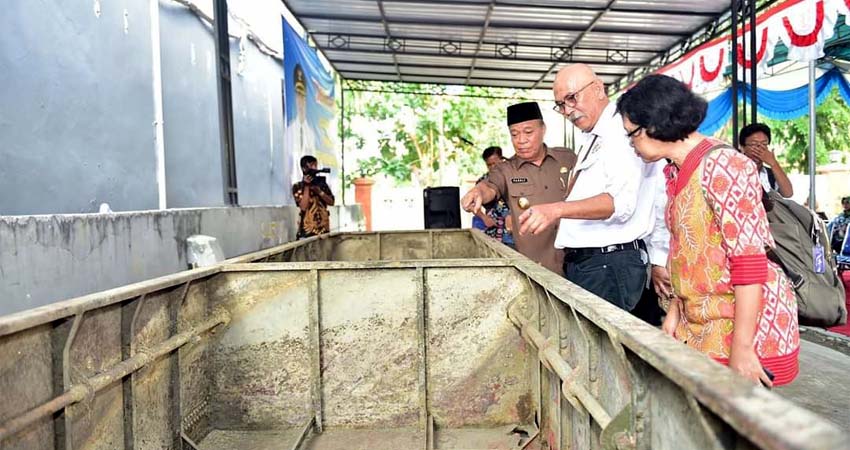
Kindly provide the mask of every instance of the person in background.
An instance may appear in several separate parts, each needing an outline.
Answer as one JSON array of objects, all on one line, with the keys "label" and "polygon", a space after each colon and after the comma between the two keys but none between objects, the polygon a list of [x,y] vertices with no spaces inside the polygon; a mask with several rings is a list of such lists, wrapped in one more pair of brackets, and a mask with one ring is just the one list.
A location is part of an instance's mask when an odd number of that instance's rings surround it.
[{"label": "person in background", "polygon": [[[499,198],[504,199],[510,208],[513,225],[517,227],[519,214],[526,208],[532,208],[536,205],[564,200],[566,194],[568,177],[575,165],[575,154],[567,148],[550,148],[543,141],[546,129],[539,106],[536,102],[526,102],[508,106],[507,111],[507,124],[516,154],[503,163],[493,166],[487,177],[463,196],[460,204],[467,212],[477,212],[483,205]],[[563,251],[554,247],[555,229],[533,235],[513,233],[517,251],[557,274],[562,275]]]},{"label": "person in background", "polygon": [[330,214],[327,206],[333,206],[336,201],[324,177],[315,176],[318,163],[316,158],[308,154],[300,159],[300,164],[303,175],[302,181],[293,185],[292,194],[300,211],[299,215],[300,219],[296,238],[301,239],[330,232]]},{"label": "person in background", "polygon": [[836,254],[841,254],[843,249],[842,247],[846,234],[848,226],[850,226],[850,196],[844,196],[841,200],[843,211],[829,222],[828,228],[831,238],[831,247]]},{"label": "person in background", "polygon": [[800,345],[796,297],[789,279],[781,268],[767,258],[765,249],[775,246],[761,200],[763,194],[758,167],[748,158],[728,145],[700,134],[697,130],[707,111],[707,103],[680,81],[661,75],[649,75],[620,97],[617,107],[622,116],[623,127],[636,150],[645,161],[671,161],[665,170],[668,181],[667,223],[671,236],[668,268],[674,292],[666,301],[667,314],[662,327],[665,332],[755,382],[770,386],[790,383],[798,375],[798,356]]},{"label": "person in background", "polygon": [[[485,205],[474,214],[473,221],[473,228],[480,229],[484,231],[487,235],[509,246],[514,247],[514,242],[511,233],[511,222],[510,210],[504,200],[500,198],[492,202]],[[485,149],[482,154],[482,158],[489,170],[506,160],[503,156],[501,147],[496,146],[492,146]],[[486,174],[477,181],[480,182],[486,178]]]},{"label": "person in background", "polygon": [[758,166],[760,181],[765,191],[776,190],[785,198],[793,197],[793,187],[790,180],[777,160],[773,152],[769,147],[771,142],[771,130],[767,125],[760,123],[754,123],[746,126],[740,130],[739,137],[740,150]]}]

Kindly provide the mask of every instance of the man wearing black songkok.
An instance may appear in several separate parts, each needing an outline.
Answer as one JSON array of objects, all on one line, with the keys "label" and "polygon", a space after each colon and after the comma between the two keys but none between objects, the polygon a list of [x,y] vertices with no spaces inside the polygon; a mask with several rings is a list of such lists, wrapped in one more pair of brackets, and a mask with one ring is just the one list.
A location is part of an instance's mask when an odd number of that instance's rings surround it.
[{"label": "man wearing black songkok", "polygon": [[[543,142],[546,129],[539,106],[536,102],[526,102],[509,106],[507,110],[507,122],[516,154],[505,162],[493,167],[488,175],[463,197],[462,205],[466,211],[478,211],[482,204],[501,198],[507,202],[515,225],[520,214],[531,206],[564,200],[567,192],[567,182],[576,160],[575,154],[567,148],[549,148]],[[562,276],[563,251],[554,247],[556,228],[544,233],[515,237],[516,249],[521,253],[556,273]]]}]

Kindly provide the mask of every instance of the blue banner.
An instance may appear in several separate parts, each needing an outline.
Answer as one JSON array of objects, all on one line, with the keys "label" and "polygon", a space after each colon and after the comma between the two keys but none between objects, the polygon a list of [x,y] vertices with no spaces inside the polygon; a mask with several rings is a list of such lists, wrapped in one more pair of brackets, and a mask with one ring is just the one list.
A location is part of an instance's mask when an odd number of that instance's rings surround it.
[{"label": "blue banner", "polygon": [[[758,106],[758,113],[771,119],[786,120],[797,118],[808,114],[808,84],[796,88],[784,91],[775,91],[757,88]],[[707,114],[699,130],[703,134],[712,135],[726,124],[732,115],[732,101],[731,88],[729,88],[709,102]],[[816,104],[820,105],[827,97],[833,88],[837,86],[840,94],[846,102],[850,103],[850,86],[838,69],[831,69],[816,80],[815,84],[816,96]],[[750,102],[750,84],[742,84],[738,92],[739,102]]]},{"label": "blue banner", "polygon": [[318,159],[320,168],[331,168],[331,173],[326,179],[337,195],[341,184],[339,157],[336,142],[337,123],[335,117],[335,84],[333,76],[324,68],[318,56],[284,19],[283,22],[284,56],[284,94],[286,125],[285,152],[292,182],[300,181],[302,177],[299,163],[302,156],[311,155]]}]

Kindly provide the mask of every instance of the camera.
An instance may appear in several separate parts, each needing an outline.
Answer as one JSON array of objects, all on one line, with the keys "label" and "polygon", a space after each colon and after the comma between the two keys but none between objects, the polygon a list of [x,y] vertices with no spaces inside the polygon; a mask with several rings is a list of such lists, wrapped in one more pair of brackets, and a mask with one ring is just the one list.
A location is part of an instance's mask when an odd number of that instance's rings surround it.
[{"label": "camera", "polygon": [[330,174],[330,168],[312,169],[304,169],[304,176],[310,176],[313,178],[310,184],[317,186],[326,185],[326,181],[325,177],[318,176],[318,174]]}]

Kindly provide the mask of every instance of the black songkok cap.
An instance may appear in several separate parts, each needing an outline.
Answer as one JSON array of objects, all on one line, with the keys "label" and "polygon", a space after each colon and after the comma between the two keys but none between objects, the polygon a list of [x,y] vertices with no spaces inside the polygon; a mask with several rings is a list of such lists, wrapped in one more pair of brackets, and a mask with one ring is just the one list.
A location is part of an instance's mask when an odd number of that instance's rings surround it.
[{"label": "black songkok cap", "polygon": [[507,108],[507,126],[532,120],[543,120],[541,110],[536,102],[525,102],[512,105]]}]

